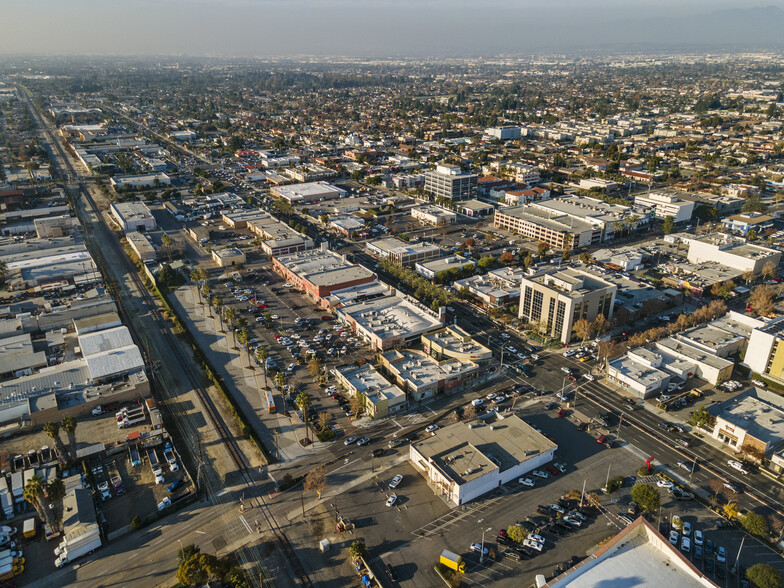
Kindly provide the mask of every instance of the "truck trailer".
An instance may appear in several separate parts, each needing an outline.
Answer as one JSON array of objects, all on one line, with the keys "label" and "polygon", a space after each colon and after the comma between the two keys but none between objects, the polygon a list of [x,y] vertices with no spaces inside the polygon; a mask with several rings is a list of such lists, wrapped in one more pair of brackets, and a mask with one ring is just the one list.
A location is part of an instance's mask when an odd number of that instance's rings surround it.
[{"label": "truck trailer", "polygon": [[444,549],[440,557],[440,563],[445,566],[461,573],[465,573],[465,563],[460,556],[448,550]]},{"label": "truck trailer", "polygon": [[98,527],[95,525],[90,529],[83,533],[75,537],[63,539],[63,540],[54,551],[56,557],[55,562],[55,567],[60,568],[87,554],[91,553],[102,545]]},{"label": "truck trailer", "polygon": [[153,448],[148,448],[147,453],[153,475],[154,475],[156,484],[160,484],[164,482],[164,478],[162,472],[161,465],[158,458],[156,450]]}]

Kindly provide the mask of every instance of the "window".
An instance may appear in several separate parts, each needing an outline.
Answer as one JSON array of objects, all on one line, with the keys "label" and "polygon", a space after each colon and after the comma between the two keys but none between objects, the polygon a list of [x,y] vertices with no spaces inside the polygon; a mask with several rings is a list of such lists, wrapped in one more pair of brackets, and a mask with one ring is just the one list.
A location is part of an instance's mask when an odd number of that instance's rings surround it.
[{"label": "window", "polygon": [[538,291],[534,291],[533,295],[533,299],[531,312],[530,319],[532,321],[536,321],[540,320],[542,315],[543,297],[543,293]]},{"label": "window", "polygon": [[565,315],[566,304],[562,301],[558,301],[555,322],[555,329],[554,336],[560,339],[562,335],[564,321]]},{"label": "window", "polygon": [[548,333],[552,332],[552,328],[555,315],[555,310],[556,298],[550,298],[549,303],[548,313],[547,320],[547,331]]},{"label": "window", "polygon": [[523,310],[523,316],[530,317],[533,291],[530,286],[526,286],[524,291]]}]

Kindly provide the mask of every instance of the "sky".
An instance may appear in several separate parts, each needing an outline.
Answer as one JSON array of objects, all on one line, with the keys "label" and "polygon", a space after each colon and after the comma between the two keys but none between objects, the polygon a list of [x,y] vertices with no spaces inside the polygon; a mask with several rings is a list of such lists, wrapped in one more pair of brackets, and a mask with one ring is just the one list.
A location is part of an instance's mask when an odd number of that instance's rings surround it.
[{"label": "sky", "polygon": [[[85,55],[190,55],[271,57],[304,55],[373,57],[420,56],[481,56],[566,50],[576,47],[611,46],[640,42],[658,44],[711,42],[721,44],[724,35],[690,26],[691,22],[705,23],[706,14],[715,27],[730,27],[726,21],[738,20],[738,14],[720,12],[729,9],[747,9],[758,5],[748,0],[241,0],[0,0],[0,54]],[[749,31],[750,42],[765,38]],[[725,38],[744,41],[744,36],[736,33]],[[764,3],[782,8],[784,0]],[[770,38],[777,40],[779,28]]]}]

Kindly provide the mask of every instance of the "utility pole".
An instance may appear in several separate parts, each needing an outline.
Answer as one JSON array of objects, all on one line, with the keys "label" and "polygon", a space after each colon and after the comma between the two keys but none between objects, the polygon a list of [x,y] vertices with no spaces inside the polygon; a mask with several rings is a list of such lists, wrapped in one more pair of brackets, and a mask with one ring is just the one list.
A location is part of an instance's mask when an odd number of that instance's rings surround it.
[{"label": "utility pole", "polygon": [[731,571],[732,572],[730,573],[737,574],[737,572],[739,561],[740,556],[743,545],[745,541],[745,536],[743,536],[738,552],[736,558],[735,562]]},{"label": "utility pole", "polygon": [[585,481],[584,479],[582,491],[581,493],[580,506],[581,507],[582,507],[585,494],[586,479]]},{"label": "utility pole", "polygon": [[608,469],[606,482],[605,487],[606,488],[609,490],[609,478],[611,467],[612,463],[608,464]]}]

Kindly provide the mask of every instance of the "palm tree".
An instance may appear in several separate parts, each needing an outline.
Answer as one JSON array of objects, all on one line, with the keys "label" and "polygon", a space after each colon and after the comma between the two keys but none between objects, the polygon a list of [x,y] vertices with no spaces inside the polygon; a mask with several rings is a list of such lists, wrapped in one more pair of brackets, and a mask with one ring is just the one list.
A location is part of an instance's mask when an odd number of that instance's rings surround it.
[{"label": "palm tree", "polygon": [[310,396],[305,392],[301,392],[296,398],[296,403],[303,412],[303,421],[306,426],[306,438],[310,439],[309,438],[309,428],[307,425],[307,412],[309,405],[310,407],[311,400]]},{"label": "palm tree", "polygon": [[59,436],[60,425],[50,421],[43,426],[43,430],[53,441],[58,455],[58,459],[63,466],[68,460],[68,455],[62,441]]},{"label": "palm tree", "polygon": [[23,493],[24,499],[33,506],[42,522],[49,525],[49,527],[53,529],[45,495],[45,487],[42,477],[36,474],[28,481],[24,488]]},{"label": "palm tree", "polygon": [[162,244],[167,248],[168,252],[169,261],[172,262],[172,248],[173,242],[172,238],[168,235],[164,234],[162,237]]},{"label": "palm tree", "polygon": [[[237,335],[237,339],[247,352],[247,346],[250,339],[250,334],[247,328],[242,328]],[[248,368],[249,369],[254,369],[250,363],[250,358]]]},{"label": "palm tree", "polygon": [[190,280],[197,284],[197,291],[199,298],[201,304],[202,301],[201,294],[201,290],[198,285],[201,280],[201,272],[198,268],[192,270],[190,274]]},{"label": "palm tree", "polygon": [[[208,284],[204,284],[202,287],[201,292],[202,295],[204,300],[209,301],[210,299],[210,295],[212,291],[212,289]],[[212,310],[210,306],[209,308],[210,316],[212,316]]]},{"label": "palm tree", "polygon": [[267,379],[267,369],[266,362],[269,356],[268,349],[264,346],[259,346],[256,351],[256,358],[259,364],[262,368],[264,373],[264,384],[266,390],[268,388]]},{"label": "palm tree", "polygon": [[223,305],[223,300],[221,295],[215,295],[212,299],[211,304],[215,309],[219,319],[221,331],[223,331],[223,325],[222,314],[221,310]]},{"label": "palm tree", "polygon": [[61,531],[63,515],[63,502],[66,492],[65,486],[61,478],[55,478],[46,486],[46,497],[49,502],[52,513],[52,528],[57,532]]},{"label": "palm tree", "polygon": [[69,442],[69,450],[72,456],[76,457],[77,446],[75,434],[75,431],[77,427],[77,422],[72,416],[65,416],[60,423],[62,430],[66,432]]},{"label": "palm tree", "polygon": [[224,319],[232,334],[233,343],[233,347],[236,348],[235,338],[234,331],[234,325],[236,317],[236,311],[230,307],[225,307],[223,313]]}]

